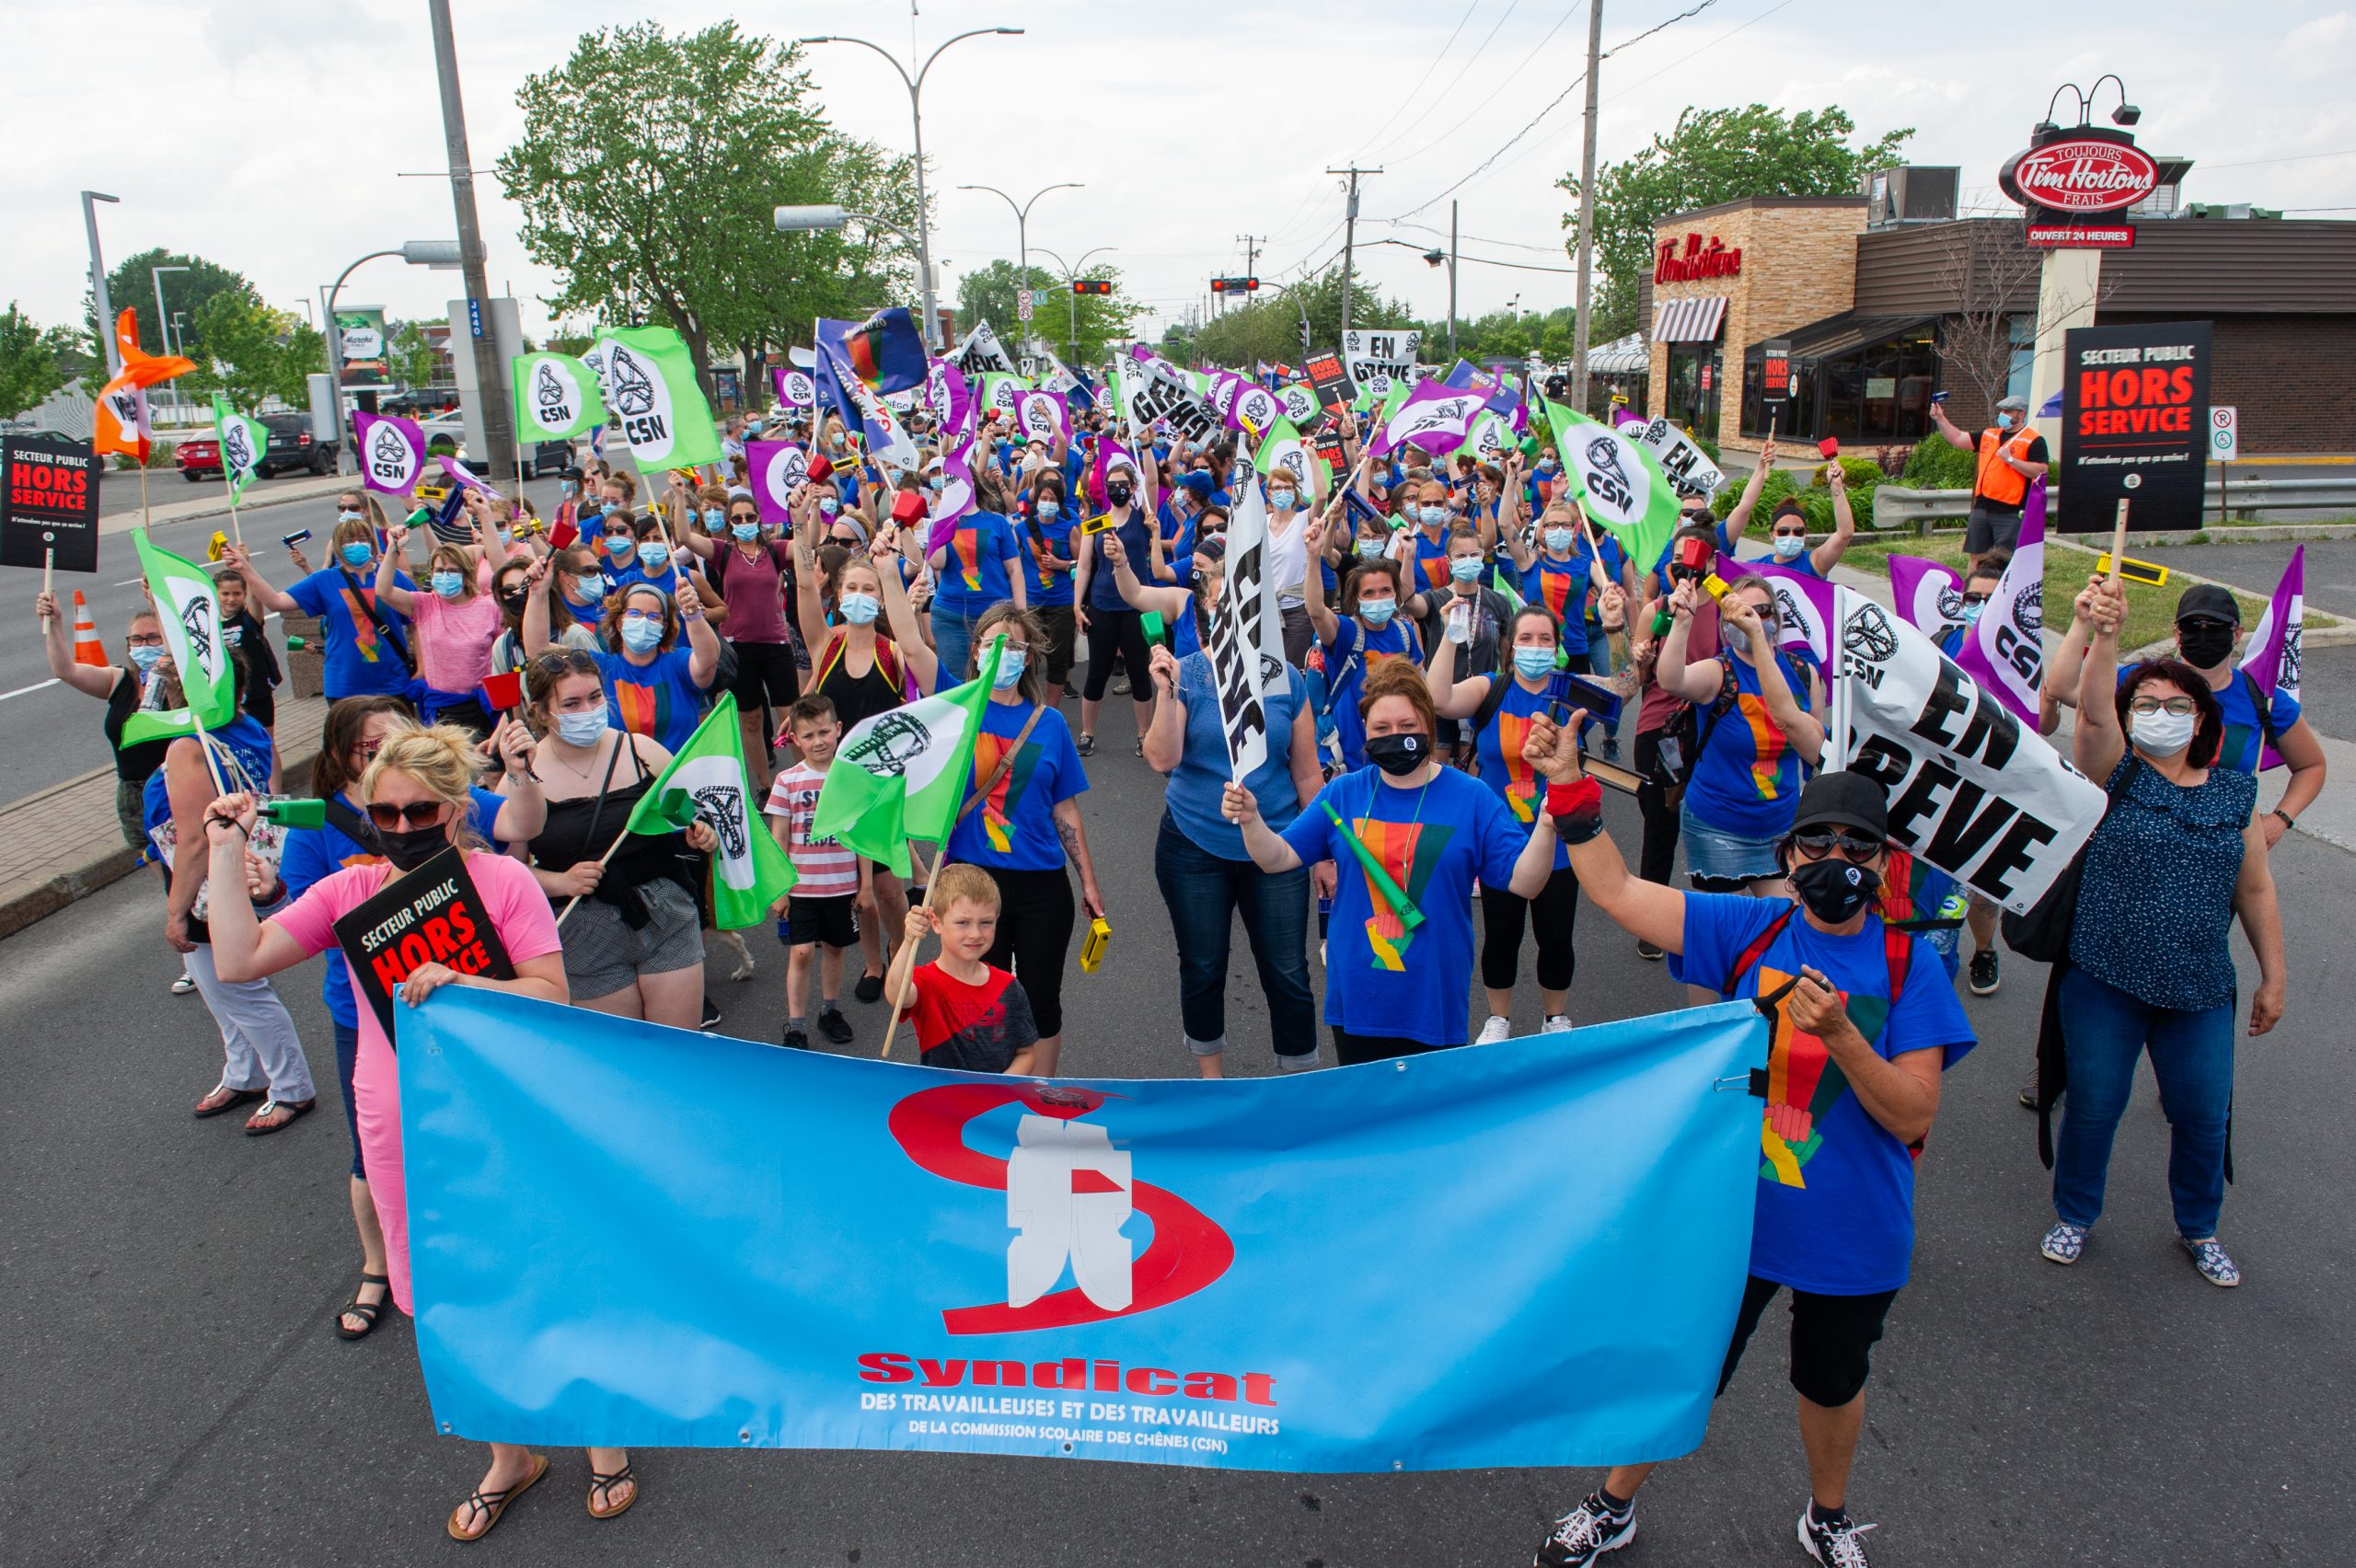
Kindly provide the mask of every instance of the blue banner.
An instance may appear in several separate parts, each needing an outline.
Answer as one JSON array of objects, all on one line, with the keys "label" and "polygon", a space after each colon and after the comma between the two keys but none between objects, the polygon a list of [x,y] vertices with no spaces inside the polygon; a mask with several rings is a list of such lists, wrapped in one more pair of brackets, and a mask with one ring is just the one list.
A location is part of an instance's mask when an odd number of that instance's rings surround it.
[{"label": "blue banner", "polygon": [[1276,1078],[1057,1081],[981,1077],[705,1036],[479,990],[448,986],[398,1022],[418,1342],[438,1429],[468,1437],[554,1446],[867,1448],[1069,1457],[1301,1472],[1580,1465],[1673,1458],[1699,1446],[1746,1273],[1761,1114],[1745,1075],[1765,1057],[1763,1021],[1737,1003],[1403,1060]]}]

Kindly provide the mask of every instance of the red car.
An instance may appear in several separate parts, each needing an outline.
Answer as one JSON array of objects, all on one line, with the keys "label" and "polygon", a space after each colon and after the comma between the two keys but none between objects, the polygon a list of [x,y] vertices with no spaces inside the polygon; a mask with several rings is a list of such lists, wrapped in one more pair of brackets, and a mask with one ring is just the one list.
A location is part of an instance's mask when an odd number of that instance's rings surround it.
[{"label": "red car", "polygon": [[[300,467],[320,476],[334,471],[336,446],[315,441],[308,415],[282,412],[260,417],[267,432],[266,446],[257,468],[257,477],[268,477],[283,469]],[[175,449],[175,463],[190,482],[220,478],[222,467],[217,440],[210,436],[181,441]]]}]

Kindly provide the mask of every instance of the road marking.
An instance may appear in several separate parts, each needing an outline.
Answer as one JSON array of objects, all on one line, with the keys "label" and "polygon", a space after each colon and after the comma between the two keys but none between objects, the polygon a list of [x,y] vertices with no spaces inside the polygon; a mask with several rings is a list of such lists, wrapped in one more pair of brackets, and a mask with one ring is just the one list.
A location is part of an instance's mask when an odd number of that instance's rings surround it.
[{"label": "road marking", "polygon": [[52,677],[47,680],[4,693],[0,693],[0,701],[43,689],[60,684],[58,677]]}]

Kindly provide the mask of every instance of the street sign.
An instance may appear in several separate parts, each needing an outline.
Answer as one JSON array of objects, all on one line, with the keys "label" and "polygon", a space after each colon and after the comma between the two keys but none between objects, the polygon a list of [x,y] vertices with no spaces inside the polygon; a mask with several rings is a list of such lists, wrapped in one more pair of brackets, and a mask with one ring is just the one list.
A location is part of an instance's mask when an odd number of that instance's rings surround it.
[{"label": "street sign", "polygon": [[2211,461],[2221,463],[2235,461],[2238,455],[2237,410],[2235,406],[2212,406],[2209,411],[2209,456]]},{"label": "street sign", "polygon": [[1028,288],[1021,288],[1017,294],[1017,313],[1020,319],[1026,323],[1034,318],[1034,291]]}]

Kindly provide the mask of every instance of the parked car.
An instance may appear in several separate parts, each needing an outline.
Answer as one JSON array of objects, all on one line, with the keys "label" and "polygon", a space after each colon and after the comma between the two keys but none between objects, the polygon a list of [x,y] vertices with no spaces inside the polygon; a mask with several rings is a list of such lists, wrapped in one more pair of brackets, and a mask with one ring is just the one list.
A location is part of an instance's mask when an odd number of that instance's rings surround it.
[{"label": "parked car", "polygon": [[[267,477],[286,469],[300,467],[321,477],[335,470],[337,445],[316,441],[308,415],[290,412],[265,415],[260,418],[267,432],[266,445],[257,470],[258,477]],[[222,467],[217,437],[204,436],[181,440],[175,452],[175,464],[191,483],[221,477]]]},{"label": "parked car", "polygon": [[175,463],[185,478],[191,482],[222,476],[222,467],[217,439],[210,436],[186,438],[179,443],[175,451]]}]

